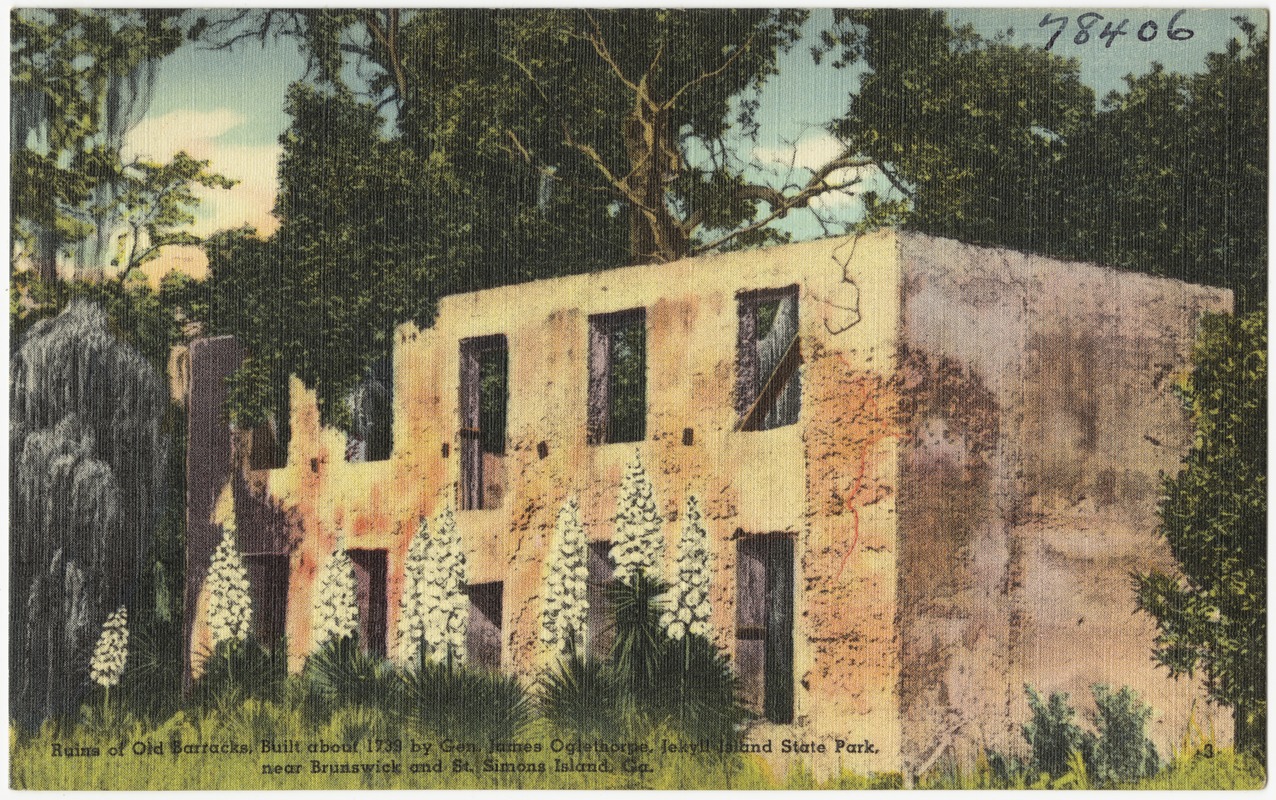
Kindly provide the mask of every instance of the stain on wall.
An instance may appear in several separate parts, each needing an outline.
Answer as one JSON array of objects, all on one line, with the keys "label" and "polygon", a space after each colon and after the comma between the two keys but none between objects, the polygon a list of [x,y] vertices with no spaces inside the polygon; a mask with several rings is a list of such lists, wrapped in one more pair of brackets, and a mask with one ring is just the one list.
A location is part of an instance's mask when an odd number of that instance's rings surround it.
[{"label": "stain on wall", "polygon": [[[320,427],[314,394],[293,378],[290,452],[285,467],[243,473],[235,488],[241,535],[288,557],[287,629],[291,669],[299,670],[312,647],[310,620],[316,571],[336,546],[387,551],[387,623],[392,654],[407,544],[420,519],[460,505],[460,340],[502,333],[508,343],[509,397],[502,497],[495,508],[455,512],[466,547],[470,584],[501,582],[501,665],[528,679],[545,660],[537,640],[545,557],[559,505],[575,495],[591,543],[610,540],[623,467],[637,452],[651,477],[671,560],[688,494],[700,496],[716,569],[711,591],[715,642],[730,655],[735,650],[737,541],[745,535],[782,534],[794,539],[794,722],[753,726],[751,739],[872,740],[875,754],[815,757],[814,770],[909,770],[986,745],[1015,750],[1026,712],[1022,684],[1068,690],[1082,707],[1091,681],[1133,685],[1160,712],[1153,729],[1162,744],[1181,732],[1180,719],[1200,687],[1168,680],[1150,664],[1151,621],[1130,616],[1129,569],[1171,563],[1155,536],[1156,474],[1174,468],[1191,433],[1165,378],[1184,369],[1198,317],[1230,303],[1227,292],[891,231],[855,239],[836,239],[560,278],[443,298],[433,328],[399,327],[394,355],[393,450],[385,462],[346,463],[344,434]],[[797,284],[802,403],[797,423],[765,431],[737,431],[738,295]],[[639,443],[587,444],[588,317],[640,307],[646,309],[647,437]],[[218,394],[197,394],[198,360],[192,348],[192,404],[221,403]]]}]

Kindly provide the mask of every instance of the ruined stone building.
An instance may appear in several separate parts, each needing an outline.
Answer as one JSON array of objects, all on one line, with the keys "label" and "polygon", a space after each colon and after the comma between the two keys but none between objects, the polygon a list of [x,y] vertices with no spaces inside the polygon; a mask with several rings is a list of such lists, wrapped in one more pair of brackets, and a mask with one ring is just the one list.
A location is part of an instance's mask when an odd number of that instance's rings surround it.
[{"label": "ruined stone building", "polygon": [[[221,537],[218,498],[232,492],[238,543],[250,568],[258,634],[270,641],[286,633],[292,669],[309,653],[316,574],[342,538],[357,568],[364,646],[392,649],[406,548],[419,519],[451,504],[466,544],[471,604],[470,661],[530,677],[541,662],[536,631],[543,593],[543,563],[559,506],[575,494],[591,545],[590,579],[604,583],[622,470],[637,452],[652,478],[672,557],[688,494],[700,498],[714,551],[713,624],[716,642],[731,658],[759,718],[750,739],[870,740],[877,753],[827,756],[856,771],[916,769],[941,751],[965,758],[981,746],[1023,750],[1019,727],[1030,716],[1022,687],[1066,691],[1083,711],[1093,683],[1132,686],[1156,712],[1150,730],[1163,753],[1182,735],[1189,708],[1208,715],[1198,683],[1171,679],[1151,661],[1154,622],[1135,610],[1129,573],[1174,564],[1155,527],[1160,474],[1176,472],[1192,430],[1172,387],[1186,372],[1198,319],[1231,308],[1229,291],[895,231],[866,235],[557,278],[445,297],[431,329],[400,325],[394,342],[391,441],[383,460],[347,461],[346,434],[320,426],[314,394],[293,378],[287,458],[264,457],[267,432],[231,432],[221,411],[223,380],[244,355],[230,337],[195,341],[189,351],[188,636],[192,654],[206,644],[200,592],[210,555]],[[1230,717],[1216,713],[1217,735],[1226,738]]]}]

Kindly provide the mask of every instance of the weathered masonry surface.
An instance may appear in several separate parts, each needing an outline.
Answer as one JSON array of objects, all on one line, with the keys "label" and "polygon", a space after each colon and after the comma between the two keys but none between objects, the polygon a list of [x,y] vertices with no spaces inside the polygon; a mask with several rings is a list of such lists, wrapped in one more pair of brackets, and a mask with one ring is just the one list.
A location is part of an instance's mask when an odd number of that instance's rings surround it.
[{"label": "weathered masonry surface", "polygon": [[[1135,612],[1127,573],[1173,562],[1155,532],[1158,473],[1174,471],[1190,442],[1191,429],[1170,387],[1184,373],[1200,315],[1231,309],[1228,291],[888,230],[860,239],[842,238],[541,281],[444,298],[432,329],[398,328],[393,359],[393,447],[385,461],[348,463],[344,433],[320,427],[313,393],[294,378],[287,464],[272,470],[249,470],[250,435],[217,428],[220,380],[241,357],[232,339],[206,340],[192,346],[188,596],[195,597],[221,528],[214,501],[230,490],[241,549],[261,554],[254,594],[272,611],[260,635],[286,634],[294,670],[313,647],[310,622],[317,573],[340,537],[364,565],[360,596],[392,652],[407,544],[420,518],[452,506],[466,544],[471,602],[470,660],[530,677],[544,660],[537,643],[545,555],[558,509],[569,495],[577,496],[591,546],[590,575],[603,581],[622,471],[637,451],[651,476],[672,555],[688,494],[699,496],[714,549],[713,627],[761,715],[749,738],[871,741],[876,752],[839,757],[852,770],[915,770],[940,753],[965,758],[982,745],[1021,751],[1018,725],[1029,717],[1022,686],[1066,691],[1084,711],[1091,683],[1131,684],[1156,711],[1151,732],[1163,751],[1182,734],[1189,707],[1208,713],[1198,684],[1170,680],[1151,662],[1152,623]],[[207,645],[197,603],[189,603],[192,653]],[[832,753],[814,761],[819,772],[837,766]],[[1226,739],[1228,715],[1215,713],[1216,730]]]}]

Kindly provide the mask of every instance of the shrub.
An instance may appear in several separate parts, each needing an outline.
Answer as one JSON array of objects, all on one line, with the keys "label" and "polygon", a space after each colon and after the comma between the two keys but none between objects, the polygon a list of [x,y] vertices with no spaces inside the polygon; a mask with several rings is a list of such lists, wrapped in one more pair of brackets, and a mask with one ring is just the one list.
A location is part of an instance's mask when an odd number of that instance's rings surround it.
[{"label": "shrub", "polygon": [[1098,736],[1096,754],[1095,774],[1100,782],[1133,781],[1156,774],[1160,761],[1155,746],[1146,738],[1145,727],[1153,711],[1138,700],[1136,694],[1127,686],[1113,694],[1106,685],[1096,685],[1092,687],[1097,709],[1094,720]]},{"label": "shrub", "polygon": [[383,657],[363,651],[356,635],[327,641],[307,659],[303,673],[308,692],[307,710],[320,717],[327,715],[335,708],[343,706],[365,706],[388,709],[399,707],[400,682],[395,670]]},{"label": "shrub", "polygon": [[356,597],[356,581],[353,564],[346,550],[340,546],[328,558],[319,576],[312,621],[314,641],[321,646],[353,636],[358,630],[359,614]]},{"label": "shrub", "polygon": [[196,704],[206,707],[231,707],[250,697],[274,701],[281,697],[287,676],[287,647],[282,641],[272,649],[263,648],[256,640],[251,638],[243,641],[232,639],[220,641],[203,661],[203,673],[195,684],[192,697]]},{"label": "shrub", "polygon": [[486,739],[510,739],[533,719],[532,699],[516,678],[485,670],[473,670],[419,659],[417,667],[402,674],[405,711],[421,726],[445,738],[464,738],[472,741]]},{"label": "shrub", "polygon": [[573,652],[553,667],[543,677],[539,688],[538,697],[541,713],[553,723],[585,735],[601,735],[614,732],[619,725],[622,685],[618,675],[609,664],[596,660],[585,660]]},{"label": "shrub", "polygon": [[1022,733],[1032,752],[1029,768],[1033,771],[1049,775],[1053,780],[1070,771],[1069,760],[1073,752],[1080,752],[1087,762],[1091,761],[1094,748],[1094,736],[1081,730],[1072,720],[1075,715],[1074,709],[1068,705],[1068,694],[1063,692],[1052,692],[1047,702],[1030,686],[1024,685],[1033,715],[1032,719],[1022,727]]},{"label": "shrub", "polygon": [[557,518],[549,555],[545,567],[545,600],[542,612],[539,640],[554,656],[565,656],[577,650],[584,642],[589,605],[587,593],[587,548],[584,530],[580,520],[577,501],[574,497],[568,499],[561,508]]}]

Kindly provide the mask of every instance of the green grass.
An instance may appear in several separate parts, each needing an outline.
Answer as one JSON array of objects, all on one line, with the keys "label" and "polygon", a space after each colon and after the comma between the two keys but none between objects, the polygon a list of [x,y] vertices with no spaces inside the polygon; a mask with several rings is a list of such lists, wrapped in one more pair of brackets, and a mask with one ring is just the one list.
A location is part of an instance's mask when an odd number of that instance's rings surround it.
[{"label": "green grass", "polygon": [[[266,696],[246,696],[238,691],[201,699],[158,721],[124,711],[117,697],[109,704],[99,697],[85,705],[75,720],[49,721],[33,733],[10,726],[11,786],[16,789],[53,790],[339,789],[573,789],[891,789],[904,787],[899,773],[864,775],[846,771],[818,780],[806,763],[794,761],[783,774],[774,774],[759,757],[659,752],[662,739],[690,741],[667,724],[624,726],[582,734],[519,706],[517,688],[475,676],[429,675],[426,684],[448,684],[448,690],[417,698],[421,688],[390,696],[335,699],[302,678],[292,677]],[[1155,777],[1104,788],[1147,789],[1260,789],[1267,777],[1257,760],[1215,745],[1213,734],[1193,729]],[[1068,772],[1055,779],[999,769],[986,757],[973,764],[942,763],[918,781],[918,788],[959,789],[1086,788],[1091,779],[1078,755]],[[481,715],[467,722],[453,715],[456,693],[487,697],[493,706],[511,705],[500,724]],[[650,752],[634,755],[569,753],[563,743],[602,741],[646,744]],[[323,774],[312,764],[381,763],[398,762],[398,773]],[[492,753],[488,740],[500,736],[540,748],[535,752]],[[570,761],[609,765],[603,772],[556,771],[556,763]],[[279,744],[301,742],[300,752],[262,752],[263,739]],[[214,755],[197,752],[205,746],[222,747],[233,744],[247,752]],[[311,744],[350,748],[352,752],[306,752]],[[97,750],[98,755],[56,755],[55,749]],[[174,740],[196,751],[174,753]],[[439,771],[412,772],[413,765],[426,765]],[[297,773],[274,772],[287,764],[297,768]],[[473,750],[458,749],[461,740],[474,746]]]},{"label": "green grass", "polygon": [[[623,755],[577,755],[575,760],[609,765],[609,772],[554,772],[556,759],[567,760],[571,757],[554,749],[578,737],[537,718],[518,732],[516,740],[540,746],[540,753],[489,754],[486,740],[475,742],[480,752],[439,752],[445,741],[435,734],[366,706],[352,705],[335,708],[329,720],[308,725],[304,708],[250,697],[235,708],[183,709],[156,727],[119,712],[91,713],[73,724],[46,723],[36,734],[25,734],[11,726],[11,786],[16,789],[64,790],[301,789],[339,789],[458,788],[463,789],[540,788],[764,788],[774,785],[761,762],[736,755],[725,756],[651,753],[628,759]],[[312,771],[312,763],[384,762],[393,760],[400,764],[401,773],[323,774]],[[249,753],[218,755],[172,753],[174,738],[186,745],[246,745]],[[278,743],[299,739],[304,752],[296,754],[261,753],[261,740],[273,738]],[[333,754],[307,753],[304,748],[311,743],[353,746],[358,752]],[[98,756],[53,756],[55,746],[99,749]],[[369,741],[401,742],[402,752],[370,753]],[[263,766],[300,765],[300,774],[263,774]],[[669,730],[650,731],[644,740],[654,751]],[[441,772],[410,773],[412,763],[443,767]],[[134,754],[134,747],[145,751],[147,743],[162,745],[162,754]],[[483,771],[497,762],[513,765],[509,771]],[[429,755],[410,752],[413,744],[429,744]],[[545,772],[519,772],[540,763]],[[648,770],[644,772],[624,772],[626,766]],[[113,756],[110,749],[122,747],[124,752]]]}]

